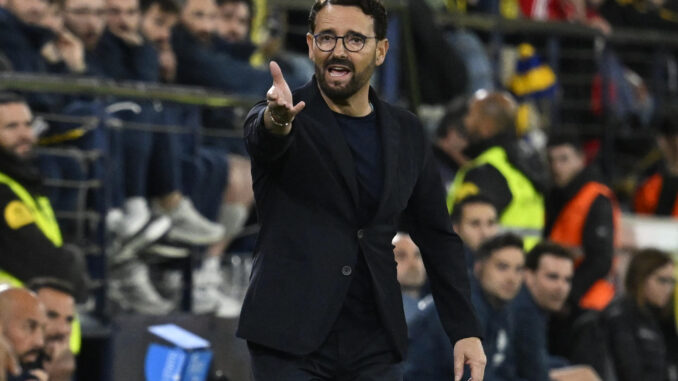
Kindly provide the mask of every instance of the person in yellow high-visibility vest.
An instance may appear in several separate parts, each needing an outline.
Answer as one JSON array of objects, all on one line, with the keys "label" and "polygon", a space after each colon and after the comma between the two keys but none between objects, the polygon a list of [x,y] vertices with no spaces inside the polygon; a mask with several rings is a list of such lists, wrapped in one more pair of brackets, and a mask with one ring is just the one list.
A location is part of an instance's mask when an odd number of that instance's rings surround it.
[{"label": "person in yellow high-visibility vest", "polygon": [[455,204],[465,197],[474,194],[483,194],[493,202],[499,214],[499,222],[503,229],[522,235],[528,248],[533,245],[540,239],[544,221],[543,184],[544,169],[537,165],[539,161],[526,155],[518,146],[515,130],[516,103],[508,93],[479,90],[472,98],[464,122],[468,135],[469,145],[464,152],[472,160],[458,171],[448,192],[447,205],[451,214]]},{"label": "person in yellow high-visibility vest", "polygon": [[[30,108],[24,99],[16,95],[0,93],[0,246],[2,254],[0,258],[0,283],[20,287],[32,279],[40,277],[52,277],[68,283],[76,290],[76,296],[80,301],[87,296],[87,273],[83,259],[73,251],[64,248],[60,229],[49,201],[42,193],[42,178],[38,170],[31,162],[32,149],[36,142],[32,127],[33,117]],[[80,341],[79,333],[75,333],[72,348],[77,354]]]}]

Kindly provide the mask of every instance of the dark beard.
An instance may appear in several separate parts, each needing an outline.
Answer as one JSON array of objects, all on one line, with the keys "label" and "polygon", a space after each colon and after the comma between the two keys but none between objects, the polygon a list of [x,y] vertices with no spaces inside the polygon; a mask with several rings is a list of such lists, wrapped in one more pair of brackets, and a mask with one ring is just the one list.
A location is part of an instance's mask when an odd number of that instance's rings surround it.
[{"label": "dark beard", "polygon": [[[355,94],[367,83],[368,83],[376,66],[374,61],[370,63],[370,65],[361,72],[356,72],[353,64],[349,61],[345,59],[331,58],[324,64],[322,68],[316,64],[315,67],[315,74],[320,88],[325,96],[337,103],[343,103],[348,99]],[[337,88],[335,87],[331,87],[326,80],[324,73],[326,68],[331,65],[343,65],[349,68],[353,74],[348,84],[344,87]]]}]

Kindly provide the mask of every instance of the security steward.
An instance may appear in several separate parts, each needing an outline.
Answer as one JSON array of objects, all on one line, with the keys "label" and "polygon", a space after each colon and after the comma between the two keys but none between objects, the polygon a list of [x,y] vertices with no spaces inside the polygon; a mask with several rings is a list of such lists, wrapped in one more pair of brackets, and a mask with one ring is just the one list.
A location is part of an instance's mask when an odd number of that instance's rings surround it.
[{"label": "security steward", "polygon": [[502,227],[523,237],[527,247],[533,246],[540,239],[544,218],[543,190],[545,182],[542,176],[545,171],[529,153],[520,149],[516,138],[515,119],[517,107],[514,99],[508,93],[479,90],[471,99],[464,123],[469,139],[469,144],[464,153],[473,160],[459,170],[448,192],[447,203],[448,209],[451,214],[455,204],[467,196],[482,193],[491,200],[499,213],[499,222]]}]

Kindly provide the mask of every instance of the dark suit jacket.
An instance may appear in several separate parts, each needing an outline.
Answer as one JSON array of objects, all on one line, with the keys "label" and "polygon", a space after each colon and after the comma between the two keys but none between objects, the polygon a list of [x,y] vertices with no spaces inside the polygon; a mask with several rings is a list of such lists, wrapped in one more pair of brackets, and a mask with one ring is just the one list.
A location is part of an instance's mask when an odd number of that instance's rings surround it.
[{"label": "dark suit jacket", "polygon": [[401,215],[409,222],[411,236],[420,248],[443,324],[452,342],[465,337],[481,335],[472,309],[461,239],[452,232],[439,175],[421,124],[413,114],[383,102],[371,90],[370,100],[375,109],[381,133],[385,166],[384,189],[376,215],[369,224],[362,226],[357,222],[358,187],[352,155],[331,111],[322,97],[315,80],[293,93],[294,103],[304,100],[307,106],[294,120],[291,133],[286,136],[273,135],[264,128],[262,118],[267,102],[259,102],[250,112],[245,123],[245,139],[251,156],[254,190],[261,228],[255,250],[251,281],[241,314],[237,336],[271,348],[298,355],[308,354],[321,346],[338,316],[351,281],[350,269],[355,265],[360,247],[363,252],[373,279],[375,298],[382,322],[402,357],[406,351],[407,331],[391,242]]}]

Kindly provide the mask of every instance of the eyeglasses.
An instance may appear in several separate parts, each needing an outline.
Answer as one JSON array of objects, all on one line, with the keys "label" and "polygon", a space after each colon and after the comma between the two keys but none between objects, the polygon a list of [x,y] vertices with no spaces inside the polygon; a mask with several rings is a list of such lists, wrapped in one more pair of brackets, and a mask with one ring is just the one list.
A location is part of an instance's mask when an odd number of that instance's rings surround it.
[{"label": "eyeglasses", "polygon": [[338,39],[342,39],[342,42],[345,49],[350,52],[358,52],[363,49],[367,40],[372,38],[376,38],[376,36],[365,36],[359,33],[348,33],[343,36],[338,36],[332,33],[323,32],[313,35],[316,45],[322,52],[329,52],[335,49]]}]

